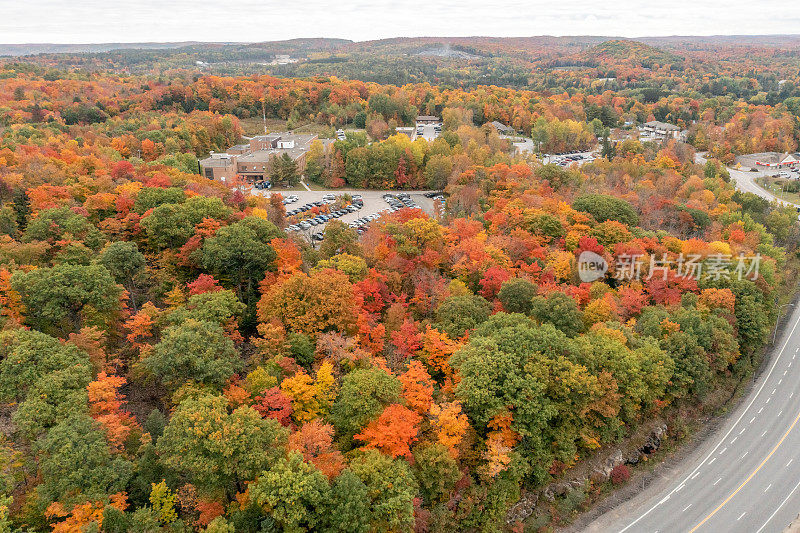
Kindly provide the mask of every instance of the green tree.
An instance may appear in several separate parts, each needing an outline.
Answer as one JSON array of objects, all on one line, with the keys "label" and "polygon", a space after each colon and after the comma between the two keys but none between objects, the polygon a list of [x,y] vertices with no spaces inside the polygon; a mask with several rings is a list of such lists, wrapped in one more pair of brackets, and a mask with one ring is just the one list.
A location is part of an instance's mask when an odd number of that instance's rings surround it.
[{"label": "green tree", "polygon": [[573,298],[560,291],[554,291],[546,297],[540,296],[533,297],[529,314],[541,323],[549,322],[568,336],[574,336],[581,332],[584,326],[581,312]]},{"label": "green tree", "polygon": [[144,255],[140,252],[135,242],[118,241],[111,243],[104,248],[100,255],[99,262],[108,270],[118,283],[124,286],[129,293],[134,313],[138,311],[135,295],[136,282],[145,271],[146,263]]},{"label": "green tree", "polygon": [[26,397],[19,405],[12,417],[16,429],[24,437],[29,440],[33,440],[47,429],[55,425],[60,421],[80,413],[88,414],[88,398],[86,387],[92,379],[91,366],[86,362],[82,362],[47,373],[32,383]]},{"label": "green tree", "polygon": [[244,311],[245,307],[236,297],[232,291],[226,290],[215,291],[192,295],[184,306],[179,307],[168,316],[167,320],[170,325],[178,326],[189,320],[195,320],[203,322],[209,322],[223,326],[238,318]]},{"label": "green tree", "polygon": [[326,225],[324,232],[324,238],[320,247],[320,252],[324,257],[329,258],[342,253],[358,256],[362,255],[361,247],[359,244],[359,237],[356,231],[339,220],[333,220]]},{"label": "green tree", "polygon": [[443,301],[436,312],[436,323],[438,328],[453,339],[457,339],[463,336],[467,330],[473,329],[489,317],[491,310],[491,305],[482,297],[470,294],[462,296],[452,296]]},{"label": "green tree", "polygon": [[330,493],[330,502],[324,518],[325,530],[334,533],[368,533],[370,529],[370,506],[369,491],[365,484],[349,469],[344,469],[333,483]]},{"label": "green tree", "polygon": [[53,332],[65,336],[69,333],[80,330],[84,325],[97,325],[102,326],[108,323],[121,308],[119,300],[123,289],[118,286],[107,269],[101,265],[77,265],[63,264],[50,268],[42,268],[28,272],[16,272],[11,279],[12,287],[20,294],[26,309],[26,324],[46,332]]},{"label": "green tree", "polygon": [[157,187],[143,187],[139,192],[134,203],[133,210],[140,214],[164,204],[179,204],[184,202],[186,198],[183,189],[176,187],[165,188]]},{"label": "green tree", "polygon": [[574,200],[572,205],[574,209],[586,212],[590,214],[600,223],[610,220],[614,220],[632,226],[636,226],[639,220],[638,215],[631,204],[624,200],[611,196],[603,194],[588,194],[579,197]]},{"label": "green tree", "polygon": [[131,464],[120,455],[112,455],[107,446],[104,434],[98,423],[87,415],[81,414],[64,419],[36,443],[35,447],[39,460],[39,469],[43,480],[36,489],[38,498],[43,508],[56,501],[68,506],[86,501],[103,500],[110,494],[123,491],[131,474]]},{"label": "green tree", "polygon": [[525,314],[529,313],[532,307],[532,300],[536,295],[538,291],[536,285],[525,279],[519,278],[514,278],[503,282],[497,296],[506,311],[513,313],[521,313]]},{"label": "green tree", "polygon": [[77,366],[91,368],[88,356],[73,344],[60,342],[54,338],[38,331],[18,329],[0,333],[0,396],[5,402],[19,401],[24,398],[31,387],[41,382],[43,377],[53,372]]},{"label": "green tree", "polygon": [[367,488],[367,496],[370,502],[369,509],[370,522],[373,531],[399,531],[410,530],[414,520],[413,501],[417,494],[417,487],[407,462],[390,458],[373,449],[361,452],[351,461],[350,468]]},{"label": "green tree", "polygon": [[269,177],[273,184],[285,184],[293,186],[299,183],[300,177],[297,163],[288,153],[284,153],[279,156],[272,156],[269,163],[270,169]]},{"label": "green tree", "polygon": [[140,225],[144,230],[150,246],[155,249],[178,248],[184,244],[190,238],[194,231],[194,225],[188,219],[182,205],[176,204],[162,204],[154,209],[150,214],[141,220]]},{"label": "green tree", "polygon": [[412,467],[415,477],[426,502],[432,504],[446,500],[455,484],[462,476],[457,462],[451,455],[447,447],[440,443],[433,443],[420,446],[414,450],[414,463]]},{"label": "green tree", "polygon": [[105,240],[102,233],[84,217],[66,207],[41,210],[28,224],[23,235],[23,242],[46,241],[53,243],[68,236],[72,239],[82,241],[85,245],[93,250],[98,250]]},{"label": "green tree", "polygon": [[267,243],[272,239],[283,234],[272,223],[257,217],[248,217],[239,222],[222,228],[213,237],[206,240],[203,250],[203,266],[222,281],[231,284],[241,299],[248,298],[255,288],[255,284],[264,278],[265,273],[271,266],[276,257],[275,250]]},{"label": "green tree", "polygon": [[227,408],[228,402],[224,397],[204,394],[193,398],[187,398],[179,404],[156,446],[159,455],[166,466],[197,486],[200,491],[206,494],[217,494],[221,492],[231,495],[236,491],[244,490],[244,482],[254,480],[256,476],[276,460],[286,442],[288,432],[272,419],[265,419],[249,407],[240,407],[229,414]]},{"label": "green tree", "polygon": [[220,386],[235,372],[241,368],[242,362],[231,340],[220,326],[211,322],[189,319],[183,324],[167,328],[164,333],[162,339],[141,361],[145,368],[171,387],[177,388],[189,379],[201,383]]},{"label": "green tree", "polygon": [[399,402],[401,385],[398,379],[379,368],[356,369],[343,377],[341,388],[331,410],[331,420],[347,442],[369,422],[380,414],[387,405]]},{"label": "green tree", "polygon": [[268,470],[262,473],[251,487],[251,497],[289,533],[313,530],[322,521],[325,507],[330,499],[328,482],[324,475],[313,466],[305,462],[298,452],[290,452],[287,458],[281,458]]}]

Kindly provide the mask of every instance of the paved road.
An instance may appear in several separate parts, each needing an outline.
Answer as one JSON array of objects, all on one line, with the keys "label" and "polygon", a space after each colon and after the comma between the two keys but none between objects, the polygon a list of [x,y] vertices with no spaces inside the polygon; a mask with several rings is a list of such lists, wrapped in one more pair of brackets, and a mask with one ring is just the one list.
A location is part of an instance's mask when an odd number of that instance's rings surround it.
[{"label": "paved road", "polygon": [[[585,530],[592,532],[730,532],[755,533],[783,531],[797,517],[800,510],[800,307],[794,309],[766,369],[754,385],[750,393],[713,436],[705,440],[683,464],[690,467],[668,475],[635,497],[595,520]],[[751,174],[731,169],[731,174],[740,188],[771,200],[777,198],[753,183]]]},{"label": "paved road", "polygon": [[644,492],[596,520],[586,530],[596,532],[731,532],[754,533],[783,531],[799,513],[800,500],[800,309],[795,309],[768,367],[755,384],[751,393],[715,435],[705,441],[689,461],[692,469],[674,475],[665,488]]},{"label": "paved road", "polygon": [[[763,172],[752,172],[744,171],[728,168],[729,173],[734,180],[737,188],[744,192],[750,192],[762,197],[770,201],[775,201],[792,206],[796,206],[796,204],[780,199],[770,192],[762,188],[755,182],[755,178],[765,175]],[[696,154],[695,161],[700,164],[705,164],[706,160],[703,154]],[[772,169],[772,174],[776,171]]]}]

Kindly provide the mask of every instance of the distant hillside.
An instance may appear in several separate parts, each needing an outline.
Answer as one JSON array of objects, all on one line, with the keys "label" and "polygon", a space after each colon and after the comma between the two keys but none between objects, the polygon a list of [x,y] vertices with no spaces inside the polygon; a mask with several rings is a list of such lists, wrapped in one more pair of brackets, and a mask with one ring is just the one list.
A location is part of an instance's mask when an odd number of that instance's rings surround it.
[{"label": "distant hillside", "polygon": [[550,66],[562,66],[566,65],[587,66],[619,65],[624,64],[631,66],[651,68],[667,65],[676,65],[683,62],[684,58],[676,54],[636,40],[618,39],[602,42],[586,50],[560,58]]},{"label": "distant hillside", "polygon": [[[96,43],[74,44],[40,43],[16,44],[0,44],[0,55],[11,56],[19,56],[39,54],[62,53],[72,54],[77,53],[99,53],[117,50],[133,49],[150,50],[159,50],[174,49],[189,46],[214,43],[201,43],[197,41],[188,41],[184,42],[164,43],[151,42],[147,43]],[[232,43],[215,43],[218,44],[234,44]]]}]

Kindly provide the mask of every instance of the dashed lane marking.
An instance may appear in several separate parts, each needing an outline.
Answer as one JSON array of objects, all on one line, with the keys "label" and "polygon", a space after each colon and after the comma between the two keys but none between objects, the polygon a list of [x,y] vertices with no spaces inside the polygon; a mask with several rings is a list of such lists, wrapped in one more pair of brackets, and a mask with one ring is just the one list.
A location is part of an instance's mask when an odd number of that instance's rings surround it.
[{"label": "dashed lane marking", "polygon": [[695,526],[688,533],[693,533],[711,518],[735,496],[742,488],[748,484],[751,480],[763,467],[770,458],[771,458],[800,420],[800,413],[799,411],[796,417],[783,435],[769,453],[748,477],[721,503],[717,507]]}]

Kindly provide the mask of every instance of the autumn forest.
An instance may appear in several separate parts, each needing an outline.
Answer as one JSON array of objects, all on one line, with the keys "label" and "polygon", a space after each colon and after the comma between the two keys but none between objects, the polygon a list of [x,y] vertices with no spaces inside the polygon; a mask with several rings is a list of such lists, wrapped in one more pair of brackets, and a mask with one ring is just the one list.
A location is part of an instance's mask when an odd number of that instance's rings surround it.
[{"label": "autumn forest", "polygon": [[[622,465],[578,489],[551,497],[546,488],[590,459],[663,421],[675,442],[691,431],[693,421],[721,407],[758,367],[777,313],[797,284],[798,212],[736,189],[727,169],[741,153],[797,151],[800,138],[800,52],[796,43],[547,42],[449,42],[458,58],[417,55],[441,43],[423,40],[376,43],[302,42],[243,47],[39,55],[0,61],[0,531],[221,532],[549,531],[629,479],[634,465]],[[432,213],[406,208],[381,217],[362,234],[336,220],[328,223],[319,244],[289,230],[283,192],[255,196],[244,181],[209,180],[199,172],[198,159],[236,144],[267,120],[271,127],[318,133],[308,155],[303,179],[318,190],[437,190],[446,198]],[[653,119],[676,124],[687,138],[648,142],[636,137],[635,126]],[[396,130],[413,125],[418,114],[442,117],[442,133],[434,140],[412,139]],[[597,158],[580,166],[545,164],[537,154],[596,150]],[[303,60],[267,71],[231,58],[289,53]],[[583,282],[576,261],[587,251],[611,266],[606,276]],[[518,153],[490,122],[506,124],[534,143],[536,153]],[[706,265],[705,275],[690,277],[679,266],[689,256]],[[630,257],[637,257],[636,276],[616,276]],[[196,68],[193,61],[210,57],[217,67]]]}]

